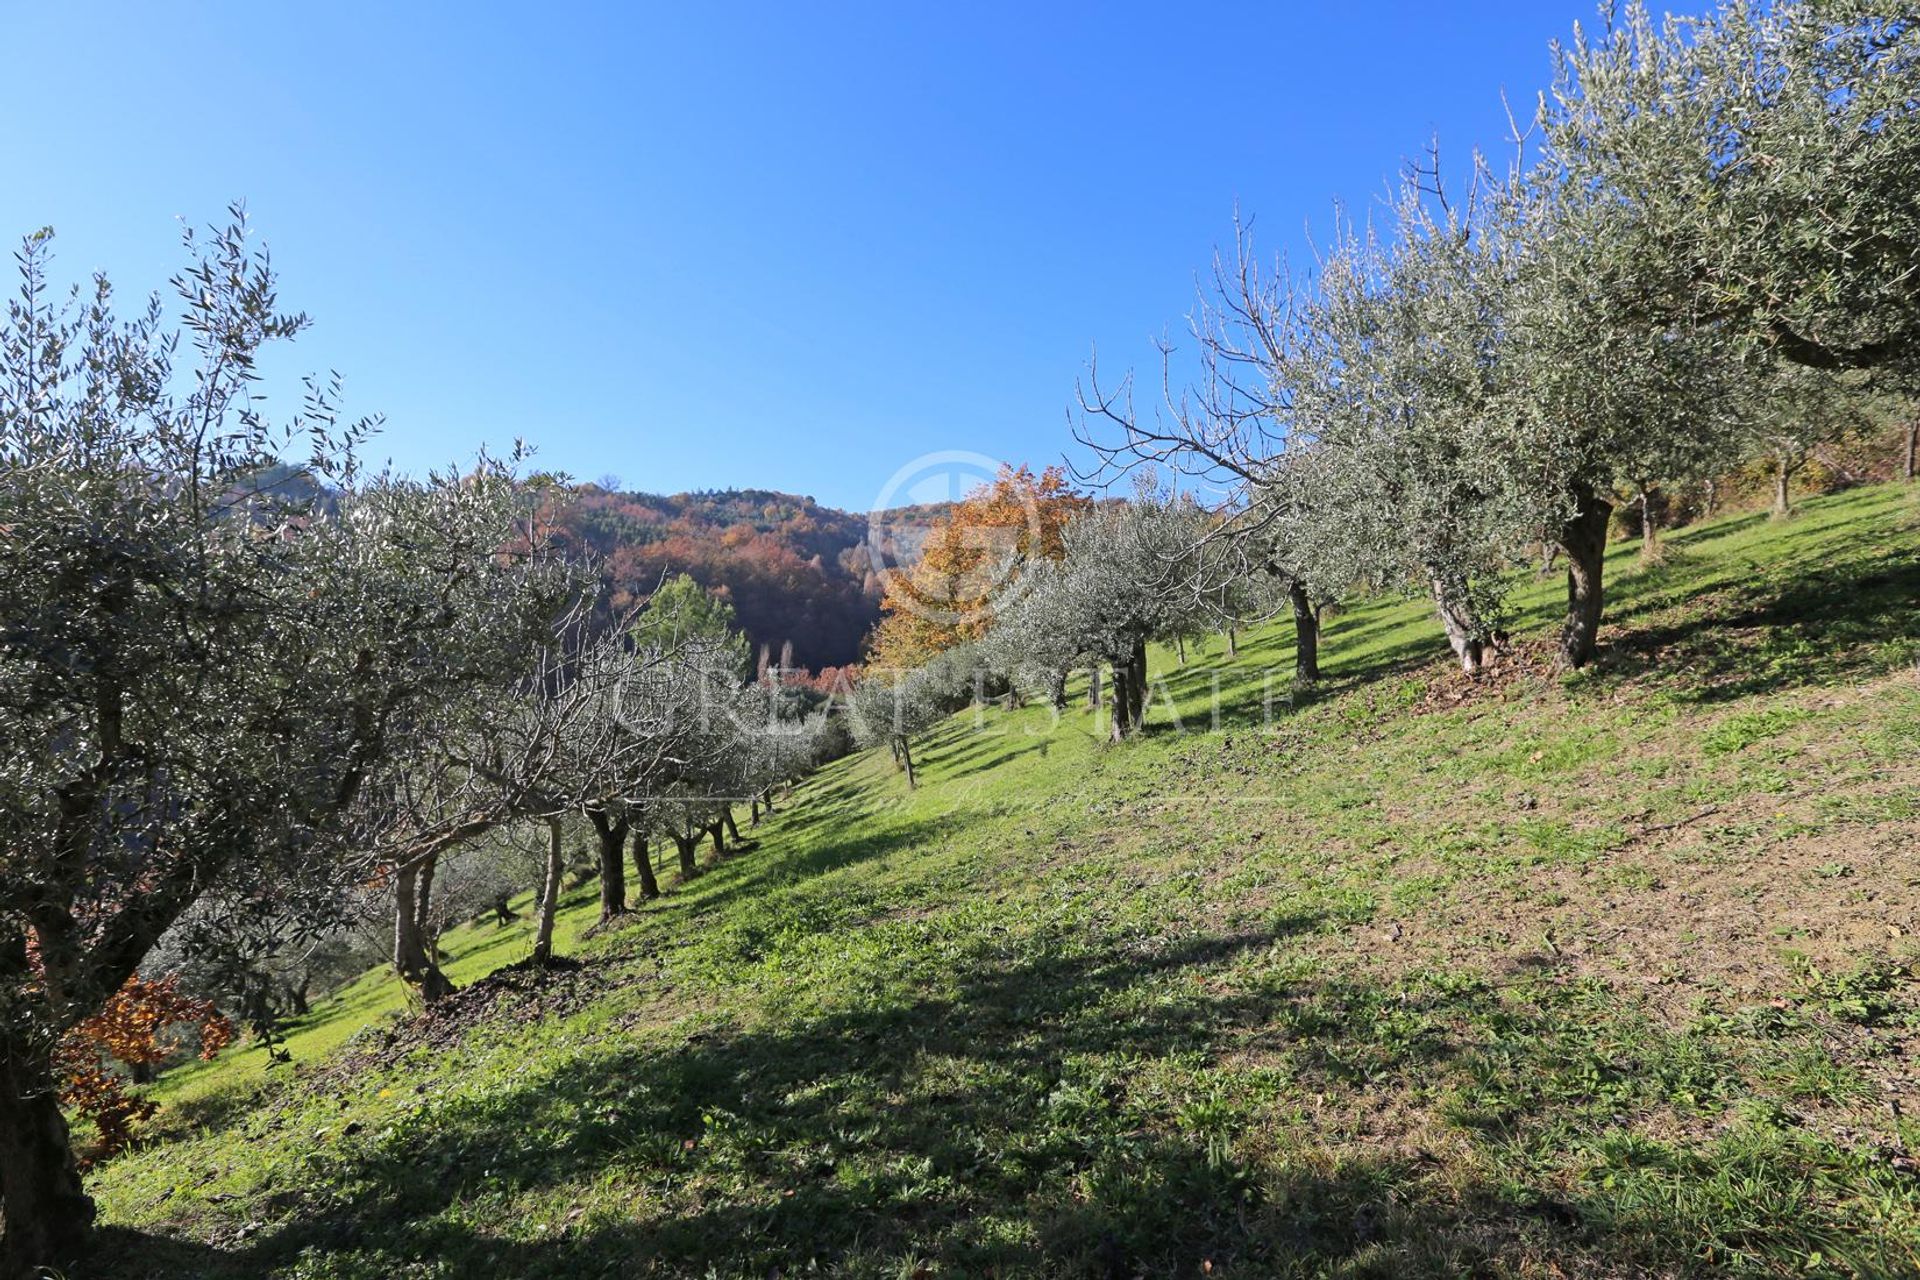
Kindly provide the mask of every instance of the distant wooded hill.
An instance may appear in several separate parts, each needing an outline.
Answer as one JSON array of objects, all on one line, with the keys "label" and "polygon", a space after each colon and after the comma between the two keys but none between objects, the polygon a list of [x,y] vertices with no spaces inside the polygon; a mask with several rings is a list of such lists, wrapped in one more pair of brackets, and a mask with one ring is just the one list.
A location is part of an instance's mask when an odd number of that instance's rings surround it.
[{"label": "distant wooded hill", "polygon": [[764,490],[708,491],[667,496],[617,491],[591,484],[576,489],[561,521],[569,535],[598,558],[610,588],[609,608],[616,613],[638,604],[668,575],[683,572],[729,598],[748,637],[776,657],[790,641],[793,662],[815,670],[859,661],[862,642],[878,618],[883,585],[875,563],[910,564],[917,558],[924,533],[946,513],[944,504],[890,512],[882,546],[870,546],[869,515],[822,506],[809,497]]}]

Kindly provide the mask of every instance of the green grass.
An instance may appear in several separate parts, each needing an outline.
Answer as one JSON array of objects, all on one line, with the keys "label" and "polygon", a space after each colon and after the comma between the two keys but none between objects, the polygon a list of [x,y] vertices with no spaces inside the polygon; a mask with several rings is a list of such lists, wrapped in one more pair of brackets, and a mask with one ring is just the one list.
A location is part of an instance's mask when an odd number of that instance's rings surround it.
[{"label": "green grass", "polygon": [[[1617,548],[1606,660],[1572,677],[1543,661],[1559,583],[1523,583],[1519,649],[1478,684],[1449,671],[1437,627],[1419,602],[1370,601],[1330,622],[1322,687],[1294,697],[1288,627],[1255,631],[1230,662],[1217,644],[1181,669],[1156,652],[1160,688],[1143,739],[1110,748],[1085,710],[969,711],[928,738],[915,793],[883,758],[863,754],[825,769],[755,834],[760,842],[607,932],[589,936],[591,889],[569,898],[560,943],[586,965],[539,985],[518,974],[458,1031],[411,1017],[393,981],[370,973],[301,1021],[285,1068],[245,1051],[163,1077],[154,1142],[97,1170],[106,1275],[303,1277],[642,1276],[1905,1275],[1920,1269],[1920,1127],[1904,1054],[1920,1018],[1910,967],[1920,898],[1910,860],[1920,834],[1920,529],[1912,496],[1884,486],[1814,501],[1784,527],[1742,515],[1673,536],[1665,564],[1644,571]],[[479,925],[450,935],[451,975],[465,985],[527,953],[525,930]]]}]

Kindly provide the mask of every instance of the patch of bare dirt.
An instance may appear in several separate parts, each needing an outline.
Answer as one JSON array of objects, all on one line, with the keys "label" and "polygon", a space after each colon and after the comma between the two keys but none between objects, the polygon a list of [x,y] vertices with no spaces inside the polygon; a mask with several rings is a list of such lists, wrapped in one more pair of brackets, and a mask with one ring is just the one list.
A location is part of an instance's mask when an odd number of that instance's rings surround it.
[{"label": "patch of bare dirt", "polygon": [[1548,636],[1511,642],[1491,657],[1477,674],[1468,675],[1451,662],[1437,660],[1419,673],[1426,687],[1413,708],[1415,714],[1431,714],[1490,699],[1503,699],[1519,691],[1533,696],[1560,671],[1558,644]]},{"label": "patch of bare dirt", "polygon": [[530,957],[501,968],[394,1023],[370,1028],[361,1035],[372,1041],[359,1051],[343,1055],[326,1073],[345,1077],[375,1066],[390,1066],[420,1048],[449,1049],[457,1046],[471,1029],[511,1012],[517,1021],[533,1021],[566,1016],[583,1008],[615,983],[611,965],[604,961],[589,962],[569,957],[555,957],[541,965]]}]

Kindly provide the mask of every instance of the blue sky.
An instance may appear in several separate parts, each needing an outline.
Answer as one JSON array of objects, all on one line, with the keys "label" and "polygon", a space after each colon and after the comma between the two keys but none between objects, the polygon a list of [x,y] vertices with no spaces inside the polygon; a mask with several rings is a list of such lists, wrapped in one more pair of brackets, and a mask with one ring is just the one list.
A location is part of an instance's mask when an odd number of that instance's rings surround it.
[{"label": "blue sky", "polygon": [[375,451],[412,470],[525,436],[543,465],[655,491],[767,486],[862,510],[915,455],[950,448],[1045,464],[1073,447],[1065,420],[1076,376],[1097,344],[1104,371],[1151,360],[1153,335],[1179,326],[1214,246],[1230,236],[1234,204],[1253,214],[1266,247],[1301,252],[1307,225],[1325,229],[1337,200],[1364,213],[1398,165],[1437,131],[1455,157],[1505,135],[1501,89],[1523,106],[1548,77],[1547,42],[1594,13],[1592,0],[1214,5],[871,4],[841,5],[14,4],[0,3],[12,55],[0,88],[0,231],[10,237],[52,223],[64,271],[106,270],[130,294],[159,286],[178,262],[178,218],[204,223],[244,196],[283,273],[283,300],[317,321],[274,370],[339,369],[353,410],[388,415]]}]

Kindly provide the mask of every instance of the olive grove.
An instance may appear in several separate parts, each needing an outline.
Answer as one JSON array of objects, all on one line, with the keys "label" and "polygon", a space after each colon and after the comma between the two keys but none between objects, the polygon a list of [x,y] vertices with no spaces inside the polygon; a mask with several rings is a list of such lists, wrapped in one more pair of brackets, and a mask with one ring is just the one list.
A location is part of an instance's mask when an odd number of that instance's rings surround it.
[{"label": "olive grove", "polygon": [[1920,343],[1920,33],[1911,14],[1863,2],[1765,5],[1725,4],[1705,18],[1654,20],[1642,4],[1624,5],[1555,51],[1554,78],[1534,120],[1515,123],[1515,159],[1504,174],[1477,158],[1464,200],[1449,200],[1437,155],[1410,168],[1383,227],[1342,225],[1310,275],[1261,267],[1243,226],[1192,316],[1189,356],[1162,344],[1162,401],[1152,413],[1136,413],[1130,380],[1103,386],[1096,366],[1081,399],[1080,436],[1110,473],[1148,464],[1198,478],[1226,493],[1221,530],[1325,595],[1360,587],[1430,591],[1450,646],[1469,672],[1501,643],[1506,579],[1529,545],[1552,544],[1567,566],[1567,610],[1560,659],[1575,668],[1595,659],[1605,607],[1604,551],[1616,506],[1635,502],[1652,552],[1656,489],[1705,481],[1748,458],[1772,467],[1779,511],[1792,475],[1849,410],[1835,396],[1908,395]]},{"label": "olive grove", "polygon": [[[21,286],[0,330],[0,574],[8,583],[0,634],[0,1168],[7,1266],[16,1273],[69,1256],[91,1218],[51,1078],[51,1053],[64,1032],[102,1008],[174,923],[215,890],[241,909],[267,909],[275,882],[300,883],[339,854],[335,840],[401,727],[427,717],[483,665],[547,625],[538,553],[513,554],[504,464],[484,461],[472,477],[410,482],[361,475],[354,451],[373,424],[338,422],[330,386],[311,382],[300,405],[275,425],[264,414],[254,368],[261,349],[299,334],[306,317],[279,309],[272,266],[238,213],[209,236],[187,236],[188,264],[174,279],[180,327],[168,328],[158,298],[121,317],[107,281],[62,296],[49,283],[50,234],[30,236],[19,255]],[[426,506],[434,518],[408,522],[402,512]],[[471,636],[477,653],[446,639]]]},{"label": "olive grove", "polygon": [[[375,422],[341,422],[333,384],[315,380],[277,421],[256,365],[264,349],[299,335],[308,320],[279,306],[273,266],[237,208],[227,224],[186,238],[187,264],[173,280],[177,326],[157,297],[122,313],[106,279],[63,293],[51,283],[51,233],[30,235],[18,254],[20,287],[0,322],[0,816],[0,1200],[4,1200],[4,1274],[27,1274],[74,1258],[92,1219],[62,1108],[56,1066],[63,1043],[153,961],[200,975],[267,1038],[277,1010],[305,1004],[314,969],[298,965],[351,934],[355,903],[386,897],[394,968],[426,1000],[452,990],[437,962],[436,876],[508,830],[543,829],[549,837],[536,906],[535,961],[551,957],[565,823],[602,829],[604,915],[624,910],[623,840],[689,814],[719,842],[734,806],[796,777],[812,762],[820,730],[745,683],[745,645],[680,588],[667,624],[610,634],[594,627],[593,575],[554,538],[545,489],[517,477],[518,455],[415,479],[364,470],[358,455]],[[475,878],[505,911],[498,874]],[[641,841],[643,892],[658,893]]]}]

